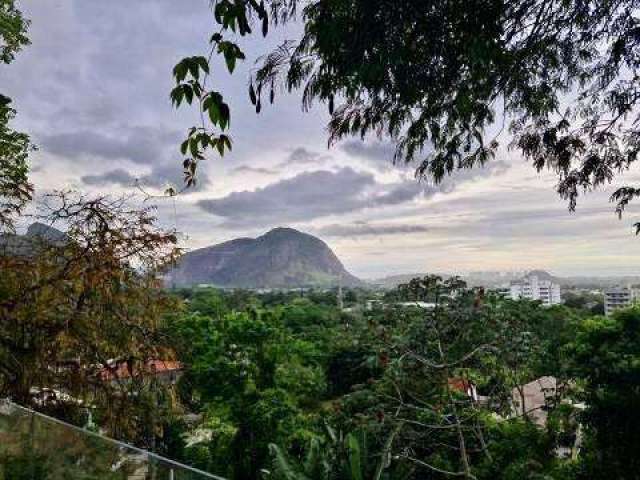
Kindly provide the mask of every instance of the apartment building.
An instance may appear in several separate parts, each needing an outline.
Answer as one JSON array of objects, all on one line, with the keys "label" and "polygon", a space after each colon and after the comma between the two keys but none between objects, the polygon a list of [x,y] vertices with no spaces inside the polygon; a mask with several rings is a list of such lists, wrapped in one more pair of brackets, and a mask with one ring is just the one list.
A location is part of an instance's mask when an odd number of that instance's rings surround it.
[{"label": "apartment building", "polygon": [[535,300],[541,301],[545,305],[555,305],[561,303],[560,285],[548,280],[541,279],[536,275],[528,275],[518,281],[514,281],[507,287],[503,287],[500,291],[506,296],[514,300],[522,299]]},{"label": "apartment building", "polygon": [[628,307],[635,303],[636,297],[634,290],[628,287],[616,287],[605,290],[604,295],[604,303],[605,315],[608,316],[612,314],[615,310]]}]

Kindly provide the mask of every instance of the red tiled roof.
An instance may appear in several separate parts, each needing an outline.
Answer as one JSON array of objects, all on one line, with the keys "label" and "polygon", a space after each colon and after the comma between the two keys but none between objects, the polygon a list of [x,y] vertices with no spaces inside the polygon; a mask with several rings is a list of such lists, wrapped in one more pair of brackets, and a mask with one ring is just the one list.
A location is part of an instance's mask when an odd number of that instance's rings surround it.
[{"label": "red tiled roof", "polygon": [[178,371],[183,368],[181,362],[168,360],[151,360],[146,363],[142,372],[136,367],[131,370],[126,362],[120,362],[116,365],[112,367],[104,367],[99,373],[100,378],[104,381],[108,381],[116,379],[126,379],[135,376],[147,374],[156,375],[163,372]]},{"label": "red tiled roof", "polygon": [[464,393],[468,393],[469,389],[473,386],[472,382],[466,379],[458,377],[453,377],[448,379],[448,384],[451,389],[457,391]]}]

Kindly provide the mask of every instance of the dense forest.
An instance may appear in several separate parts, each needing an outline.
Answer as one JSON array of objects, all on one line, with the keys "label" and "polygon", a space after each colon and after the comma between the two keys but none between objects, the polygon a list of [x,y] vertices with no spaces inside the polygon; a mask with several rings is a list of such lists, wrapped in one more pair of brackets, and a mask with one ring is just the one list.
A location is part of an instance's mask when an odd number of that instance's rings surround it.
[{"label": "dense forest", "polygon": [[[338,290],[266,292],[204,288],[169,291],[103,255],[72,256],[82,239],[76,236],[76,242],[38,243],[26,262],[14,255],[2,257],[10,268],[43,282],[26,287],[17,275],[3,275],[0,290],[4,312],[15,312],[13,327],[3,331],[1,395],[78,425],[93,429],[223,477],[233,479],[404,479],[460,477],[467,478],[605,478],[613,474],[622,479],[637,460],[637,422],[633,413],[640,399],[637,389],[640,309],[621,310],[611,317],[596,316],[587,308],[563,306],[544,307],[538,302],[510,300],[480,288],[469,288],[458,278],[423,277],[388,292],[345,289],[340,303]],[[158,381],[143,366],[156,359],[181,363],[180,375],[169,382]],[[126,366],[126,382],[104,381],[106,358],[120,358]],[[24,461],[3,450],[3,463],[9,472],[18,470]],[[69,270],[84,280],[77,283],[47,283]],[[34,385],[65,395],[38,401]],[[530,385],[540,385],[541,400],[529,396]],[[74,451],[69,464],[76,465],[82,453]],[[100,289],[95,288],[93,275],[100,275]],[[95,317],[104,327],[92,329]],[[118,366],[108,366],[117,379]],[[58,299],[58,306],[52,311],[52,298]]]},{"label": "dense forest", "polygon": [[[628,471],[637,448],[634,419],[627,414],[637,405],[633,384],[637,371],[631,359],[638,348],[639,311],[624,311],[611,318],[593,317],[590,312],[561,306],[546,308],[532,302],[506,300],[478,290],[467,289],[463,282],[427,277],[403,286],[394,294],[412,300],[429,297],[439,302],[435,310],[393,305],[344,313],[336,309],[333,293],[256,295],[248,292],[223,293],[210,290],[180,292],[185,299],[185,310],[168,321],[180,358],[190,367],[178,386],[182,406],[200,413],[202,423],[196,427],[208,431],[201,441],[185,441],[185,425],[172,425],[172,435],[181,432],[180,440],[166,438],[168,454],[229,478],[439,478],[449,475],[478,478],[598,478]],[[546,394],[544,405],[513,410],[521,387],[542,377],[554,377],[558,383]],[[539,423],[536,408],[544,409],[546,421]],[[468,384],[477,389],[477,395],[468,393]],[[357,303],[358,292],[351,292]]]}]

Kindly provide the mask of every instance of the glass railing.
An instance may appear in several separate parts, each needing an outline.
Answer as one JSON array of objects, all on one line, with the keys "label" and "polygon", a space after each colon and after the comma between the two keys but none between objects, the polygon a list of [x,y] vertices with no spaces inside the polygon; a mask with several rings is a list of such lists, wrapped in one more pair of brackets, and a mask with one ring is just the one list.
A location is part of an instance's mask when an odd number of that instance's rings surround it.
[{"label": "glass railing", "polygon": [[224,479],[186,466],[151,453],[79,428],[66,423],[5,401],[0,400],[0,480],[191,480]]}]

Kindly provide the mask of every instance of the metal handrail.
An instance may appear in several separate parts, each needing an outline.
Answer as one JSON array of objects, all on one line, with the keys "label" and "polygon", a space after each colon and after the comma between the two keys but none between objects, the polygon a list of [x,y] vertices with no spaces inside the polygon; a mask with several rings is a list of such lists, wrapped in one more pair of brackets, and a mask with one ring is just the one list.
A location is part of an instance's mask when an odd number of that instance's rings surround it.
[{"label": "metal handrail", "polygon": [[154,453],[125,443],[99,434],[71,424],[14,403],[7,399],[0,399],[0,409],[4,406],[18,410],[26,414],[34,416],[80,433],[100,440],[123,449],[129,450],[165,464],[167,464],[176,469],[184,470],[201,476],[205,478],[216,480],[227,480],[227,479],[181,463],[167,458]]}]

